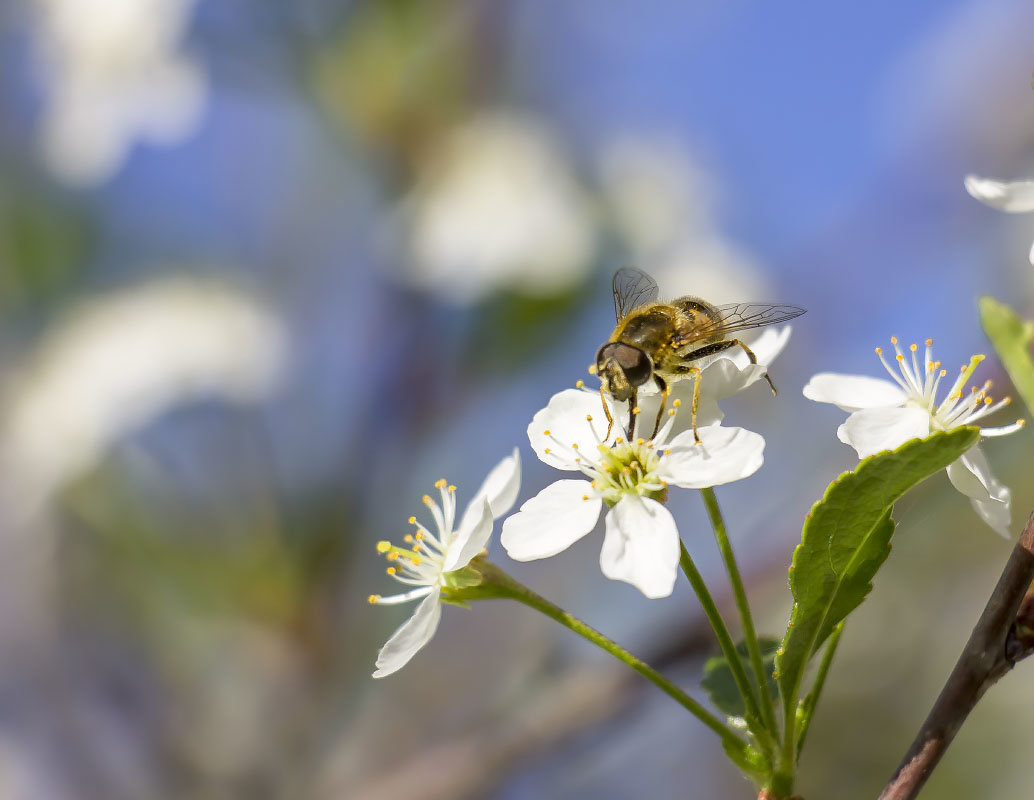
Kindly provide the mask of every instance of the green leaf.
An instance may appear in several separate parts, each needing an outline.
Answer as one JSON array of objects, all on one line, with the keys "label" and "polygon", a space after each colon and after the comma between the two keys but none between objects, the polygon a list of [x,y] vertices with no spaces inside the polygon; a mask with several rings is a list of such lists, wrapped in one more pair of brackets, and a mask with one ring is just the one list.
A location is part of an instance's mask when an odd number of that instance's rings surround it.
[{"label": "green leaf", "polygon": [[863,459],[854,471],[843,474],[831,483],[822,499],[814,505],[804,524],[801,543],[796,547],[789,576],[794,605],[783,643],[775,658],[776,676],[786,708],[796,701],[805,666],[837,623],[861,603],[872,588],[872,580],[889,553],[894,524],[889,515],[895,502],[910,488],[953,462],[979,440],[979,429],[968,427],[909,441],[897,449]]},{"label": "green leaf", "polygon": [[[716,656],[707,660],[704,666],[704,677],[701,682],[702,688],[707,691],[714,706],[727,715],[735,717],[744,717],[746,712],[745,706],[734,679],[727,659],[723,656]],[[762,660],[768,680],[768,689],[772,699],[778,698],[778,687],[773,676],[775,655],[780,645],[780,641],[773,637],[760,637]],[[749,661],[749,652],[745,642],[741,641],[735,648],[745,663]]]},{"label": "green leaf", "polygon": [[1017,390],[1030,411],[1034,414],[1034,362],[1031,357],[1030,346],[1034,336],[1034,323],[1022,319],[1008,306],[988,296],[983,296],[978,301],[982,326]]}]

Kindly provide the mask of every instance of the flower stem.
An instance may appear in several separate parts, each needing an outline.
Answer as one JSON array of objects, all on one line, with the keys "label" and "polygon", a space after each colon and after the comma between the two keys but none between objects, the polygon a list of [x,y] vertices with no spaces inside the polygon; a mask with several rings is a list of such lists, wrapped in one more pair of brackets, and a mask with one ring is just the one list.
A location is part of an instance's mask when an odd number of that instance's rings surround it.
[{"label": "flower stem", "polygon": [[734,753],[741,753],[747,748],[746,742],[731,728],[667,678],[614,642],[588,625],[518,582],[490,562],[485,562],[480,567],[487,582],[499,591],[494,596],[507,596],[540,612],[599,647],[653,683],[686,709],[720,737],[728,750]]},{"label": "flower stem", "polygon": [[843,631],[844,621],[842,621],[833,629],[828,641],[811,690],[804,704],[803,716],[799,723],[799,731],[796,744],[797,753],[800,753],[810,726],[813,715],[823,688],[826,678]]},{"label": "flower stem", "polygon": [[748,600],[727,532],[724,520],[713,489],[704,487],[701,492],[714,532],[717,543],[727,570],[739,613],[746,643],[758,689],[762,715],[766,727],[778,738],[779,733],[772,704],[769,699],[768,686],[768,677],[765,670],[759,642],[753,622]]},{"label": "flower stem", "polygon": [[749,715],[756,719],[759,717],[759,707],[755,690],[747,675],[740,655],[736,649],[728,630],[709,591],[684,544],[680,541],[681,552],[680,565],[695,592],[707,618],[715,633],[723,654],[728,662],[734,679]]}]

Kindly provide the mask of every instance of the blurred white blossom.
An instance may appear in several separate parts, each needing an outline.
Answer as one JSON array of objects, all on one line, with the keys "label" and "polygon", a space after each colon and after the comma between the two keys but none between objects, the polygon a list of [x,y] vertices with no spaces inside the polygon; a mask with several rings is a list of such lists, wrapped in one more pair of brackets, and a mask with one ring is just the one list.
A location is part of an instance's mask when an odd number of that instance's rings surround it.
[{"label": "blurred white blossom", "polygon": [[197,0],[104,0],[103,4],[75,0],[35,0],[38,12],[37,50],[47,88],[42,123],[43,156],[47,165],[59,178],[74,184],[89,185],[106,181],[120,168],[136,140],[168,145],[185,139],[196,129],[204,107],[207,87],[205,74],[197,61],[179,50]]},{"label": "blurred white blossom", "polygon": [[598,168],[605,202],[611,222],[624,242],[631,264],[647,265],[661,288],[661,296],[671,297],[689,294],[702,297],[714,303],[737,302],[770,298],[771,294],[754,259],[740,247],[723,235],[715,219],[714,208],[718,193],[715,182],[678,143],[655,134],[624,135],[609,143],[600,154]]},{"label": "blurred white blossom", "polygon": [[286,357],[286,334],[278,317],[250,296],[220,284],[189,278],[168,278],[82,302],[55,324],[7,386],[0,416],[0,472],[3,495],[19,506],[34,508],[67,480],[91,466],[120,437],[140,427],[178,403],[201,397],[218,397],[234,402],[257,402],[275,387]]},{"label": "blurred white blossom", "polygon": [[585,197],[559,144],[545,127],[527,116],[497,113],[476,118],[454,132],[428,159],[429,168],[406,205],[410,229],[409,264],[403,276],[415,286],[436,291],[454,302],[469,303],[506,286],[532,294],[556,293],[576,285],[587,273],[594,248],[594,223]]}]

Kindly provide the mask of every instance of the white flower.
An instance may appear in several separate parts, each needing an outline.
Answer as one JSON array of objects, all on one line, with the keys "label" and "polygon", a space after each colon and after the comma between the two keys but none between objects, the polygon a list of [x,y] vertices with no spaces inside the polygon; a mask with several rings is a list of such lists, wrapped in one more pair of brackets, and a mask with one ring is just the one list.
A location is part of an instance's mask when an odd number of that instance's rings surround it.
[{"label": "white flower", "polygon": [[79,184],[96,184],[109,178],[122,164],[135,140],[166,144],[183,140],[196,128],[201,116],[207,91],[205,74],[198,62],[179,52],[196,0],[105,0],[101,11],[96,4],[74,0],[37,0],[40,27],[38,38],[40,62],[49,84],[43,116],[42,144],[47,165],[64,180]]},{"label": "white flower", "polygon": [[[872,377],[824,373],[816,374],[803,389],[804,396],[815,401],[831,403],[852,414],[837,430],[838,438],[855,449],[860,458],[897,447],[911,439],[926,437],[932,433],[970,425],[1008,404],[1009,397],[994,403],[986,391],[992,387],[989,380],[979,390],[974,385],[968,395],[964,392],[967,382],[984,356],[976,355],[964,366],[942,402],[936,403],[936,392],[946,372],[932,356],[932,340],[927,340],[923,367],[918,364],[916,344],[911,345],[908,358],[902,351],[895,336],[890,339],[895,349],[898,371],[893,370],[883,356],[882,347],[875,350],[894,382]],[[1010,490],[995,479],[981,450],[976,445],[946,469],[953,486],[969,498],[978,515],[1000,534],[1008,536]],[[1012,433],[1024,425],[1021,419],[1013,424],[995,428],[981,428],[981,436],[990,437]]]},{"label": "white flower", "polygon": [[[1015,213],[1029,212],[1034,211],[1034,181],[1002,182],[970,175],[965,177],[965,187],[971,196],[990,206],[1006,212]],[[1034,265],[1034,246],[1029,253],[1030,262]]]},{"label": "white flower", "polygon": [[409,521],[416,529],[415,534],[407,534],[404,539],[409,548],[395,546],[386,541],[378,542],[378,549],[391,563],[387,573],[402,583],[414,587],[404,593],[386,597],[371,594],[369,601],[374,604],[393,605],[423,598],[413,615],[396,630],[379,652],[373,678],[383,678],[399,670],[432,638],[440,622],[442,594],[464,579],[458,574],[484,549],[491,534],[494,520],[510,509],[516,499],[520,483],[520,452],[516,449],[494,467],[470,502],[456,528],[456,488],[442,479],[435,484],[441,495],[440,505],[425,494],[423,501],[432,514],[437,535],[410,516]]},{"label": "white flower", "polygon": [[551,294],[571,288],[588,273],[593,247],[594,225],[587,197],[576,181],[567,158],[548,129],[530,117],[498,112],[475,118],[448,137],[440,151],[430,155],[431,166],[420,181],[408,205],[410,228],[411,270],[405,277],[419,287],[445,292],[452,302],[469,303],[505,286],[536,294]]},{"label": "white flower", "polygon": [[[633,584],[648,598],[669,596],[673,588],[679,563],[680,541],[674,518],[663,505],[669,484],[685,488],[703,488],[739,480],[752,474],[762,465],[764,441],[760,435],[741,429],[710,424],[699,429],[701,444],[696,446],[691,430],[672,436],[678,401],[674,401],[665,423],[653,440],[623,441],[620,406],[611,406],[616,422],[609,438],[598,394],[575,388],[553,395],[547,407],[537,413],[527,431],[532,446],[542,461],[559,469],[581,472],[588,480],[560,480],[545,488],[504,521],[500,540],[510,557],[522,562],[558,554],[593,529],[606,503],[605,537],[601,554],[601,569],[607,577]],[[655,421],[645,410],[637,416],[638,427],[649,432]]]}]

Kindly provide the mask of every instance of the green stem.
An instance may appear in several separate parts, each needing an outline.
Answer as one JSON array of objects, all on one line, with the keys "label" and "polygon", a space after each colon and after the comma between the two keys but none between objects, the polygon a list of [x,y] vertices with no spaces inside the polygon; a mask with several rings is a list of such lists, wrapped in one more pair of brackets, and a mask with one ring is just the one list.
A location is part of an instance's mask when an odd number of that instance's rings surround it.
[{"label": "green stem", "polygon": [[779,732],[772,704],[769,700],[768,679],[764,666],[760,645],[753,622],[748,600],[742,580],[727,533],[724,520],[713,489],[704,487],[701,492],[714,532],[717,543],[727,570],[739,613],[746,643],[758,689],[762,715],[765,724],[775,737],[779,737]]},{"label": "green stem", "polygon": [[588,625],[513,579],[497,567],[486,562],[482,566],[487,582],[502,591],[494,596],[507,596],[540,612],[604,650],[650,681],[680,704],[718,735],[731,752],[742,753],[747,747],[746,742],[730,727],[710,712],[671,681],[623,648]]},{"label": "green stem", "polygon": [[684,544],[680,541],[681,552],[680,565],[695,592],[707,618],[716,634],[722,652],[729,664],[735,682],[744,702],[748,715],[756,719],[759,715],[758,699],[744,668],[741,658],[714,601]]},{"label": "green stem", "polygon": [[797,738],[796,751],[799,755],[802,748],[812,720],[821,693],[844,627],[844,621],[842,621],[832,630],[813,684],[812,689],[805,701],[803,711],[803,717],[800,723],[800,731]]}]

